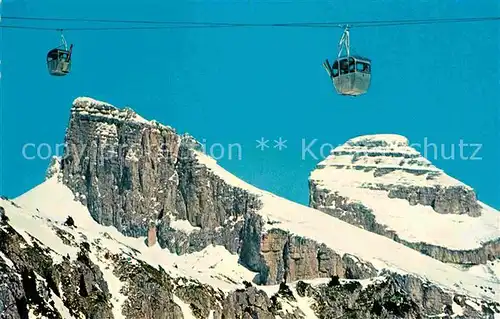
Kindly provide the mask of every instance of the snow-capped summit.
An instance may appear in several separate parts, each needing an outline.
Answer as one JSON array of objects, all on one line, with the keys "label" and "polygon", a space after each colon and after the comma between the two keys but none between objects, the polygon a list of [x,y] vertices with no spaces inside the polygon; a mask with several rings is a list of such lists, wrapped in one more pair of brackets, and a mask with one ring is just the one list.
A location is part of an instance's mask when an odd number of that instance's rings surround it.
[{"label": "snow-capped summit", "polygon": [[[52,318],[82,318],[183,318],[238,319],[242,318],[319,319],[350,317],[371,318],[411,318],[448,315],[459,318],[482,318],[500,310],[497,296],[500,286],[498,279],[478,271],[465,271],[426,255],[404,244],[356,226],[316,209],[292,202],[246,183],[218,165],[216,161],[197,149],[194,139],[188,135],[179,136],[173,129],[146,121],[130,110],[121,110],[106,103],[80,97],[74,102],[66,136],[66,154],[53,162],[46,181],[14,200],[0,199],[0,278],[8,278],[5,285],[0,285],[0,305],[9,304],[8,314],[15,318],[34,317],[39,314]],[[384,135],[375,139],[357,138],[340,150],[340,156],[350,156],[355,148],[379,152],[376,148],[405,149],[406,140],[394,135]],[[372,194],[354,174],[351,186],[364,194]],[[357,171],[356,167],[343,168],[334,164],[324,166],[323,171]],[[329,186],[330,177],[324,177],[324,189]],[[476,220],[483,218],[454,214]],[[341,187],[350,186],[344,179]],[[416,213],[403,207],[410,215]]]}]

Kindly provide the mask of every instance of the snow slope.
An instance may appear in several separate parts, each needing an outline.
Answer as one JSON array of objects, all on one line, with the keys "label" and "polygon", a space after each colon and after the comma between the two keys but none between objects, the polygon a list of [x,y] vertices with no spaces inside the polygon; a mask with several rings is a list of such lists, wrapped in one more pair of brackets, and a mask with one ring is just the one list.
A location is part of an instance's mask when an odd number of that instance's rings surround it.
[{"label": "snow slope", "polygon": [[239,179],[218,165],[215,160],[198,151],[196,158],[213,172],[231,185],[245,189],[259,196],[263,203],[263,208],[258,212],[266,220],[280,222],[271,226],[283,229],[325,244],[340,254],[349,253],[372,263],[378,269],[386,268],[402,273],[410,273],[427,279],[447,289],[456,290],[471,296],[490,298],[494,300],[498,298],[488,290],[482,290],[480,286],[492,287],[494,291],[500,291],[500,287],[498,283],[473,274],[467,273],[425,255],[385,237],[364,230],[314,209],[293,202],[257,188]]},{"label": "snow slope", "polygon": [[[410,242],[422,242],[457,250],[465,250],[479,248],[482,243],[500,237],[500,212],[480,202],[483,209],[480,217],[474,217],[464,214],[441,214],[434,211],[431,207],[418,204],[413,206],[405,199],[389,198],[386,190],[369,189],[368,187],[379,185],[423,186],[432,187],[436,185],[443,187],[454,186],[470,187],[449,176],[434,166],[416,150],[409,146],[408,140],[403,136],[386,134],[363,136],[353,139],[331,151],[331,155],[318,164],[318,168],[311,173],[310,179],[320,188],[328,190],[332,193],[337,192],[340,196],[349,198],[351,202],[358,202],[372,210],[377,222],[396,232],[400,238]],[[383,175],[375,176],[373,170],[358,169],[361,168],[390,168],[394,170]]]}]

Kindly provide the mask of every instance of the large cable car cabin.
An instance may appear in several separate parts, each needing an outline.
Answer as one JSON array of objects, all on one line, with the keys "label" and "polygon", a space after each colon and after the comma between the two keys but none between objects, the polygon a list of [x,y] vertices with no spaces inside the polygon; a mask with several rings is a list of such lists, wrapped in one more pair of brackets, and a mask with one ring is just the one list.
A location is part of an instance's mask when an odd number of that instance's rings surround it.
[{"label": "large cable car cabin", "polygon": [[47,54],[47,64],[48,70],[50,75],[55,76],[64,76],[71,72],[71,57],[73,45],[72,43],[68,51],[67,47],[66,42],[64,38],[61,33],[62,45],[49,51]]},{"label": "large cable car cabin", "polygon": [[[341,95],[352,96],[358,96],[367,93],[371,82],[371,63],[370,59],[363,57],[354,55],[350,55],[349,40],[349,33],[348,28],[346,28],[339,44],[340,47],[337,59],[331,64],[326,60],[323,65],[330,77],[337,93]],[[342,45],[345,45],[347,53],[346,55],[341,56],[342,50]]]},{"label": "large cable car cabin", "polygon": [[325,67],[331,78],[334,86],[338,94],[352,96],[356,96],[367,93],[371,80],[371,61],[367,58],[356,56],[340,57],[330,66],[326,60],[325,63]]}]

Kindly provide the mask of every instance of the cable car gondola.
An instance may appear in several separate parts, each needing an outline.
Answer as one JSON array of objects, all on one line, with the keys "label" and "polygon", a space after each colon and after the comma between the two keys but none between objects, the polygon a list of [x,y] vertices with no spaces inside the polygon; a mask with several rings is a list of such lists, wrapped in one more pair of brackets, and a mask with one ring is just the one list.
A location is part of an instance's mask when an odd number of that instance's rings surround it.
[{"label": "cable car gondola", "polygon": [[[337,58],[332,65],[326,59],[323,65],[331,79],[337,93],[341,95],[350,96],[357,96],[367,93],[371,80],[371,60],[365,57],[350,54],[350,50],[349,27],[346,27],[339,43],[339,50]],[[346,54],[342,55],[342,50],[345,46]]]},{"label": "cable car gondola", "polygon": [[51,50],[47,54],[47,64],[48,70],[50,75],[55,76],[64,76],[71,72],[71,57],[73,45],[72,43],[68,51],[66,40],[61,32],[61,45]]}]

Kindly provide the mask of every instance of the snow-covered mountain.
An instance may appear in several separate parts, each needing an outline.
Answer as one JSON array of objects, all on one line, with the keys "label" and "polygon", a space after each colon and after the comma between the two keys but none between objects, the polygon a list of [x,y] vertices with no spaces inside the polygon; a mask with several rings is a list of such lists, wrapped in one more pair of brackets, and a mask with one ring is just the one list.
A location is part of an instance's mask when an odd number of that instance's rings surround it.
[{"label": "snow-covered mountain", "polygon": [[[0,199],[1,228],[0,235],[0,318],[309,318],[422,318],[426,317],[491,318],[500,313],[498,259],[490,258],[488,269],[498,273],[494,276],[478,268],[464,270],[408,247],[407,243],[389,238],[333,216],[327,203],[337,184],[356,189],[364,182],[372,181],[372,188],[385,187],[385,181],[357,176],[334,183],[338,172],[326,172],[334,165],[326,165],[321,174],[314,172],[314,203],[324,200],[320,210],[295,203],[250,185],[225,170],[201,151],[197,142],[190,135],[179,135],[170,127],[144,119],[129,109],[120,110],[109,104],[88,98],[74,100],[66,136],[66,149],[63,157],[53,161],[44,182],[17,199]],[[469,234],[477,229],[480,219],[484,225],[478,240],[495,237],[495,211],[488,215],[472,204],[465,204]],[[410,242],[412,232],[404,224],[400,229],[395,222],[391,229]],[[401,185],[420,186],[419,180],[399,179]],[[435,244],[439,237],[426,237],[424,243]],[[410,205],[405,208],[409,215],[414,214]],[[415,237],[421,236],[416,225]],[[367,195],[374,189],[365,189]]]},{"label": "snow-covered mountain", "polygon": [[397,135],[372,135],[357,137],[334,149],[328,157],[320,163],[310,176],[310,205],[340,219],[367,230],[386,236],[444,262],[471,265],[489,265],[500,257],[500,213],[492,208],[477,200],[474,190],[436,167],[410,146],[407,138]]}]

